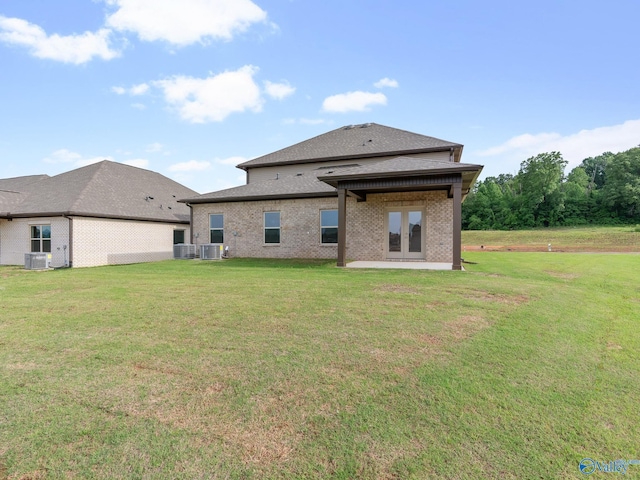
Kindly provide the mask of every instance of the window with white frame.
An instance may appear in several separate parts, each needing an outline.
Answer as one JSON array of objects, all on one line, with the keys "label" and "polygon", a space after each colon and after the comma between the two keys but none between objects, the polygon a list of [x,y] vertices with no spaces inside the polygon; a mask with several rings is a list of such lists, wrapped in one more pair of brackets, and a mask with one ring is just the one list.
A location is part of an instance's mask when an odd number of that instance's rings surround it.
[{"label": "window with white frame", "polygon": [[280,216],[280,211],[274,212],[264,212],[264,244],[280,244],[280,229],[281,225]]},{"label": "window with white frame", "polygon": [[320,210],[321,241],[322,244],[338,244],[338,210],[332,209],[330,210]]},{"label": "window with white frame", "polygon": [[44,252],[51,253],[51,225],[31,225],[31,252]]},{"label": "window with white frame", "polygon": [[223,214],[209,214],[210,232],[210,243],[223,244],[224,242],[224,219]]}]

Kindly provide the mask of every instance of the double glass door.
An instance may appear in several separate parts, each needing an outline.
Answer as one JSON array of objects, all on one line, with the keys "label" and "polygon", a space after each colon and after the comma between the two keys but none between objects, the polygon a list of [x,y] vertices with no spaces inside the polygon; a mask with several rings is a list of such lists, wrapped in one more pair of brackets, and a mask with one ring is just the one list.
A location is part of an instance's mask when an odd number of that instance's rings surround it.
[{"label": "double glass door", "polygon": [[385,220],[387,235],[386,243],[387,257],[394,259],[425,259],[424,244],[425,235],[424,226],[424,217],[423,212],[420,208],[414,207],[403,207],[401,208],[391,209],[387,211]]}]

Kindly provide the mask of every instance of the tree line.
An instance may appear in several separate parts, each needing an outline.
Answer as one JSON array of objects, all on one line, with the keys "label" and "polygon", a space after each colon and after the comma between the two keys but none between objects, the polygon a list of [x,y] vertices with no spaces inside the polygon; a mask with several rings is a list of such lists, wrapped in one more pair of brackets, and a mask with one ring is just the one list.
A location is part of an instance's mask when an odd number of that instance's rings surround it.
[{"label": "tree line", "polygon": [[517,175],[503,174],[477,182],[462,205],[462,228],[468,230],[498,230],[561,226],[628,224],[640,224],[640,146],[616,154],[606,152],[599,156],[586,158],[565,176],[567,162],[559,152],[541,153],[522,162]]}]

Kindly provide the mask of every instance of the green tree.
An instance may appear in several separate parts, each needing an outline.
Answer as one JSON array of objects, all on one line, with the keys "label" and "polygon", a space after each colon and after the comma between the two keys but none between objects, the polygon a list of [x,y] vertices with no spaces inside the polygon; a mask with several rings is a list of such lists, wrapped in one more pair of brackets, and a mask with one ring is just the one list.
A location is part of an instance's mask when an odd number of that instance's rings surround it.
[{"label": "green tree", "polygon": [[563,214],[563,225],[579,225],[589,223],[590,212],[589,189],[590,180],[583,166],[577,166],[567,176],[566,182],[564,182],[563,187],[565,198],[564,202],[565,206]]},{"label": "green tree", "polygon": [[564,193],[561,188],[565,169],[567,163],[559,152],[542,153],[528,159],[521,163],[520,169],[514,181],[519,188],[514,205],[518,211],[518,219],[522,226],[529,227],[558,225],[561,221],[564,204]]},{"label": "green tree", "polygon": [[583,168],[589,180],[589,191],[602,189],[606,182],[606,172],[607,164],[614,155],[610,152],[606,152],[596,157],[589,157],[583,160],[580,166]]},{"label": "green tree", "polygon": [[604,201],[605,205],[609,206],[619,217],[625,221],[640,222],[640,148],[636,147],[612,156],[607,163],[606,172],[606,182],[603,188]]}]

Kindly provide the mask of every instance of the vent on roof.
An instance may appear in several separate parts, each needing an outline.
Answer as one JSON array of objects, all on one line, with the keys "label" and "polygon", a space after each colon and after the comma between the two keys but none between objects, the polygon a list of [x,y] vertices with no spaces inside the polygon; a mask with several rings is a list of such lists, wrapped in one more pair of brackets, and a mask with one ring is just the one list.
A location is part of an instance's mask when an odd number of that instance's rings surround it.
[{"label": "vent on roof", "polygon": [[371,126],[373,124],[369,123],[364,123],[366,124],[362,124],[358,127],[361,128],[367,128]]},{"label": "vent on roof", "polygon": [[349,126],[345,126],[344,129],[345,130],[349,130],[355,128],[354,125],[347,125]]}]

